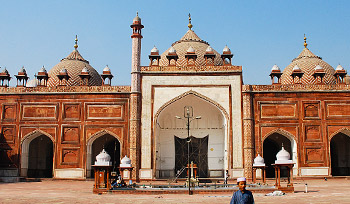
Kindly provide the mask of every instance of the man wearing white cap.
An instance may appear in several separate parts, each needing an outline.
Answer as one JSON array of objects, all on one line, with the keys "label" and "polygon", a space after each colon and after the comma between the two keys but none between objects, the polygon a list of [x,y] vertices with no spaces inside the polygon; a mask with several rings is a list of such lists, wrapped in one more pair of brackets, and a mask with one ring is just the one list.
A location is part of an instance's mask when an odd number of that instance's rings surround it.
[{"label": "man wearing white cap", "polygon": [[254,199],[252,193],[248,190],[246,190],[246,178],[242,177],[241,177],[237,179],[237,184],[239,188],[239,191],[236,191],[233,195],[230,204],[254,204]]}]

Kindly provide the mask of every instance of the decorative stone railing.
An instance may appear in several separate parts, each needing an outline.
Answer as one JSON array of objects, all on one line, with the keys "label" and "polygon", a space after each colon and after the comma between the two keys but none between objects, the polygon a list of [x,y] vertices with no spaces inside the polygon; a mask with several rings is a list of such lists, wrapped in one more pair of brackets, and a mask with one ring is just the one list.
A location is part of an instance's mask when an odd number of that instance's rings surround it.
[{"label": "decorative stone railing", "polygon": [[288,85],[243,85],[242,87],[242,91],[245,92],[297,92],[315,92],[322,91],[333,92],[346,91],[350,91],[350,85],[342,84],[334,84],[330,85],[322,84],[292,84]]},{"label": "decorative stone railing", "polygon": [[132,87],[128,86],[57,86],[55,87],[0,87],[0,94],[22,93],[73,93],[71,92],[78,93],[118,93],[116,92],[125,93],[130,93]]},{"label": "decorative stone railing", "polygon": [[242,72],[242,67],[240,66],[143,66],[145,67],[141,67],[141,72]]}]

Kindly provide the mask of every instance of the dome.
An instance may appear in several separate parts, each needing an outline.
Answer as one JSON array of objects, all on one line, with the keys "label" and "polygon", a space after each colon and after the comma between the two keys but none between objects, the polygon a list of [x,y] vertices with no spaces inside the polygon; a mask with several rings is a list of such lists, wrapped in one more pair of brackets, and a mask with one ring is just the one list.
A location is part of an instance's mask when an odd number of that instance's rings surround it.
[{"label": "dome", "polygon": [[190,46],[187,51],[187,53],[195,53],[195,50]]},{"label": "dome", "polygon": [[141,18],[137,15],[133,20],[133,22],[140,22],[141,24]]},{"label": "dome", "polygon": [[103,72],[110,72],[111,71],[109,67],[108,68],[108,64],[103,70]]},{"label": "dome", "polygon": [[89,73],[88,69],[85,67],[84,67],[81,72],[82,73]]},{"label": "dome", "polygon": [[130,158],[128,158],[125,154],[125,156],[121,161],[120,167],[131,167],[131,162]]},{"label": "dome", "polygon": [[282,149],[278,152],[276,156],[277,160],[289,160],[290,158],[290,154],[285,150],[283,146],[282,145]]},{"label": "dome", "polygon": [[29,80],[26,84],[26,87],[37,87],[37,80],[35,79],[31,79],[33,80]]},{"label": "dome", "polygon": [[58,73],[61,74],[67,74],[67,70],[64,68]]},{"label": "dome", "polygon": [[177,52],[176,51],[173,46],[171,46],[168,52],[168,53],[172,54]]},{"label": "dome", "polygon": [[227,45],[226,45],[223,50],[223,52],[230,52],[230,50]]},{"label": "dome", "polygon": [[[179,57],[177,61],[177,66],[187,66],[187,61],[185,57],[190,47],[191,48],[192,48],[197,56],[195,63],[196,66],[205,66],[206,62],[204,56],[209,45],[209,43],[200,39],[194,31],[190,29],[186,33],[180,40],[173,43],[171,47],[164,52],[162,53],[160,61],[160,66],[168,66],[168,60],[166,57],[169,53],[173,53],[175,52],[170,52],[174,49]],[[216,55],[214,61],[214,65],[223,65],[222,61],[221,56],[218,52],[213,49],[214,54]]]},{"label": "dome", "polygon": [[271,71],[280,71],[280,69],[276,64],[272,67]]},{"label": "dome", "polygon": [[206,50],[206,52],[213,52],[213,48],[210,46],[208,46]]},{"label": "dome", "polygon": [[111,161],[110,163],[111,158],[109,154],[104,150],[106,149],[103,149],[96,157],[95,165],[111,165]]},{"label": "dome", "polygon": [[46,68],[45,70],[44,65],[39,71],[39,73],[47,73]]},{"label": "dome", "polygon": [[326,84],[335,84],[336,80],[334,76],[333,76],[335,72],[334,68],[324,61],[323,61],[321,57],[317,56],[314,54],[305,46],[305,47],[302,51],[297,58],[293,59],[291,63],[283,70],[283,73],[281,77],[281,84],[293,84],[292,72],[296,66],[300,68],[301,72],[305,73],[302,75],[300,83],[305,84],[316,84],[317,82],[313,75],[315,71],[315,67],[318,65],[324,69],[325,75],[322,81]]},{"label": "dome", "polygon": [[8,69],[7,71],[6,66],[2,71],[1,73],[5,74],[9,74]]},{"label": "dome", "polygon": [[319,65],[318,64],[315,68],[316,71],[322,71],[324,69]]},{"label": "dome", "polygon": [[336,70],[344,70],[344,68],[339,64],[336,68]]},{"label": "dome", "polygon": [[152,50],[151,49],[151,53],[159,53],[159,50],[154,46]]},{"label": "dome", "polygon": [[26,71],[24,67],[24,65],[20,70],[19,72],[22,73],[26,73]]},{"label": "dome", "polygon": [[293,67],[293,71],[301,71],[301,69],[296,65]]},{"label": "dome", "polygon": [[253,166],[265,166],[264,160],[260,155],[259,153],[258,155],[254,160]]},{"label": "dome", "polygon": [[284,148],[282,143],[282,147],[281,149],[276,155],[277,161],[276,159],[275,163],[292,163],[292,160],[290,160],[290,155]]},{"label": "dome", "polygon": [[88,61],[83,58],[80,54],[77,49],[76,49],[67,56],[67,57],[63,59],[48,72],[49,77],[48,84],[49,87],[57,86],[61,83],[59,83],[59,78],[56,76],[62,71],[60,70],[66,69],[70,78],[67,82],[67,86],[77,86],[81,85],[82,81],[80,77],[79,76],[84,68],[87,70],[91,77],[90,77],[88,86],[101,86],[102,84],[102,79],[98,72],[90,65]]}]

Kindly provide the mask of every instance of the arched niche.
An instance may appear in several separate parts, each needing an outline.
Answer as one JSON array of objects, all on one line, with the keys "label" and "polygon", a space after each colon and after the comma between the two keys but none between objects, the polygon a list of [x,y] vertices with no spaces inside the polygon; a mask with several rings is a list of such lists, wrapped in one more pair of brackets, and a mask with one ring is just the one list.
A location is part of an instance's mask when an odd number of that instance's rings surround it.
[{"label": "arched niche", "polygon": [[263,144],[263,151],[262,155],[264,159],[267,166],[266,173],[266,177],[269,178],[274,178],[275,176],[275,172],[274,167],[270,165],[275,163],[277,153],[282,149],[282,143],[284,148],[289,154],[290,152],[290,158],[293,162],[294,164],[293,171],[293,175],[297,175],[298,171],[297,143],[296,142],[292,134],[286,131],[279,129],[274,131],[273,131],[268,134],[264,137]]},{"label": "arched niche", "polygon": [[[200,140],[208,137],[207,146],[203,148],[204,142],[199,142],[202,149],[204,148],[207,153],[203,152],[203,155],[207,154],[207,161],[201,160],[203,165],[206,161],[208,170],[206,177],[223,177],[224,170],[228,168],[228,129],[228,115],[222,107],[210,99],[195,92],[191,91],[183,94],[164,104],[157,112],[155,116],[154,129],[155,136],[154,155],[156,155],[154,159],[154,165],[156,168],[156,178],[174,178],[180,167],[176,164],[180,163],[183,166],[183,161],[178,161],[179,157],[176,156],[175,147],[176,147],[175,138],[184,139],[188,137],[186,122],[184,115],[184,106],[191,106],[193,109],[193,117],[202,116],[199,120],[195,119],[190,122],[190,135]],[[177,120],[176,116],[183,118]],[[191,149],[195,149],[197,147],[191,147]]]},{"label": "arched niche", "polygon": [[111,132],[106,130],[103,130],[98,132],[91,136],[87,142],[86,171],[86,177],[93,177],[92,166],[94,164],[96,156],[101,152],[104,147],[106,151],[111,157],[112,165],[112,171],[114,170],[116,171],[120,164],[121,150],[122,145],[119,137],[115,134]]},{"label": "arched niche", "polygon": [[52,173],[54,168],[54,151],[55,141],[53,137],[47,133],[40,130],[36,130],[31,133],[27,134],[21,141],[21,168],[20,175],[24,177],[52,177]]},{"label": "arched niche", "polygon": [[331,168],[331,172],[332,176],[350,176],[350,137],[349,135],[350,131],[347,129],[337,133],[331,138],[330,143]]}]

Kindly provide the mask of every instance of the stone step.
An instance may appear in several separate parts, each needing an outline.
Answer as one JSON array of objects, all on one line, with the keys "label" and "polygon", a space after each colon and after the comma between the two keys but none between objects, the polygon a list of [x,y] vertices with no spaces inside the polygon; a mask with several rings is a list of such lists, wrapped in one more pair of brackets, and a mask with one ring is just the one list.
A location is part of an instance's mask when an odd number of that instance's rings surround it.
[{"label": "stone step", "polygon": [[19,182],[20,181],[20,177],[16,177],[18,176],[14,177],[0,177],[0,182],[9,183]]}]

